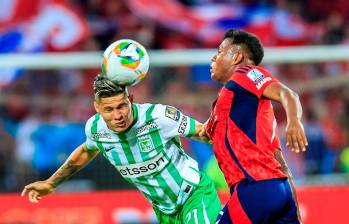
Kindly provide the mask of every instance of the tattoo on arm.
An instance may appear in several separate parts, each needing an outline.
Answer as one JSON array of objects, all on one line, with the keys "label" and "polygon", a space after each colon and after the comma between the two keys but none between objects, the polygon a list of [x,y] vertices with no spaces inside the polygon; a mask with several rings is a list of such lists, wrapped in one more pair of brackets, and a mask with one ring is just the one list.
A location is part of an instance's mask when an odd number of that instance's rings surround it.
[{"label": "tattoo on arm", "polygon": [[82,167],[73,163],[75,162],[69,160],[61,166],[50,178],[53,186],[56,187],[63,182],[69,178],[78,171]]}]

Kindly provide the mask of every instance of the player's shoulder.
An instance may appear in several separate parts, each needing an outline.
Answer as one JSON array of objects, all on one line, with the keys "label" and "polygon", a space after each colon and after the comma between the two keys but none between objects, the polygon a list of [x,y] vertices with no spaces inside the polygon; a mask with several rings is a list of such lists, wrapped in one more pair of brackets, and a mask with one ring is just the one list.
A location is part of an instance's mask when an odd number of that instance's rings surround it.
[{"label": "player's shoulder", "polygon": [[269,74],[269,71],[265,68],[260,66],[252,65],[245,65],[247,66],[242,66],[236,69],[235,73],[240,74],[247,74],[245,75],[256,73],[256,72],[258,73]]},{"label": "player's shoulder", "polygon": [[158,112],[160,116],[166,120],[169,120],[178,121],[180,118],[181,113],[180,112],[176,107],[169,105],[158,104],[157,106],[158,108]]},{"label": "player's shoulder", "polygon": [[144,117],[148,117],[153,115],[151,114],[155,113],[153,112],[159,109],[158,104],[150,103],[140,103],[142,104],[137,103],[133,103],[133,108],[137,110],[136,112],[137,114],[140,118]]},{"label": "player's shoulder", "polygon": [[255,68],[252,68],[264,74],[265,75],[270,76],[271,74],[269,70],[267,68],[259,66],[252,66]]},{"label": "player's shoulder", "polygon": [[168,121],[172,120],[173,121],[178,121],[180,118],[181,113],[180,112],[176,107],[169,105],[158,103],[153,103],[155,104],[150,104],[150,106],[148,106],[149,109],[148,113],[151,113],[151,116],[154,117],[154,120],[164,121],[168,120]]},{"label": "player's shoulder", "polygon": [[99,119],[101,119],[101,115],[98,113],[95,114],[89,118],[86,122],[86,126],[91,126],[94,124],[92,123],[98,122]]},{"label": "player's shoulder", "polygon": [[180,119],[181,113],[176,107],[169,105],[158,103],[146,103],[142,104],[137,104],[138,112],[138,116],[141,118],[145,118],[141,120],[152,120],[158,122],[174,121],[178,121]]},{"label": "player's shoulder", "polygon": [[254,69],[255,66],[251,65],[244,65],[246,66],[242,66],[236,69],[235,73],[242,74],[246,74],[253,69]]},{"label": "player's shoulder", "polygon": [[96,113],[96,114],[90,117],[87,121],[85,125],[85,129],[86,133],[98,132],[103,126],[104,128],[105,123],[102,117],[99,113]]},{"label": "player's shoulder", "polygon": [[254,83],[258,83],[264,79],[266,77],[272,77],[272,76],[267,69],[260,66],[251,65],[247,65],[245,66],[239,67],[235,72],[231,79],[235,81],[245,82],[248,80],[250,80]]},{"label": "player's shoulder", "polygon": [[92,126],[93,123],[97,114],[96,114],[92,116],[86,121],[85,126],[85,127],[89,127]]},{"label": "player's shoulder", "polygon": [[112,142],[114,141],[112,136],[108,129],[106,124],[102,117],[99,113],[96,113],[96,114],[90,117],[87,121],[85,127],[85,131],[86,137],[94,141],[98,140],[99,141],[108,142]]}]

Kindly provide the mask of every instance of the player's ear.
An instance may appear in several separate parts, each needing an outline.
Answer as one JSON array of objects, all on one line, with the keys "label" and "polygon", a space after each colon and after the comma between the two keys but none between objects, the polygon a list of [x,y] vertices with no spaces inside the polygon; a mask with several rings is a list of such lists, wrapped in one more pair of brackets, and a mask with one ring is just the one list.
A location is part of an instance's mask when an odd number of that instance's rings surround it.
[{"label": "player's ear", "polygon": [[94,103],[94,107],[97,113],[99,113],[99,106],[97,102],[95,100]]},{"label": "player's ear", "polygon": [[244,55],[240,52],[236,52],[233,56],[232,61],[232,65],[236,65],[241,63],[243,61],[244,57]]}]

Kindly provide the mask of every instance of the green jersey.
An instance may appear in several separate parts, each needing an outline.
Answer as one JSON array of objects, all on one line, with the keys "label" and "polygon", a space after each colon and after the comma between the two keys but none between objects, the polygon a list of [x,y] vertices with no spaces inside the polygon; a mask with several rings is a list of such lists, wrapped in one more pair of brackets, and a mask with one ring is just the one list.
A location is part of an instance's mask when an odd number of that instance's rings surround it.
[{"label": "green jersey", "polygon": [[99,150],[103,155],[119,172],[121,176],[138,188],[154,207],[167,214],[171,214],[177,211],[178,206],[183,205],[192,192],[200,182],[200,175],[197,162],[191,158],[184,152],[179,140],[179,136],[191,137],[195,132],[195,120],[183,114],[173,107],[159,104],[132,104],[134,121],[130,128],[124,132],[118,133],[109,129],[100,114],[96,114],[87,121],[85,130],[87,139],[85,143],[87,150]]}]

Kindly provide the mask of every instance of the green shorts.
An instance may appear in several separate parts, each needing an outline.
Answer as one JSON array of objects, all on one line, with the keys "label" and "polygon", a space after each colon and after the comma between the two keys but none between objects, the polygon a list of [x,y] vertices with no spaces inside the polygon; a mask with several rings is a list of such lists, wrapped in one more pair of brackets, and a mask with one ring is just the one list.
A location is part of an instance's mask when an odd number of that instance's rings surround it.
[{"label": "green shorts", "polygon": [[180,207],[179,211],[173,214],[169,215],[162,213],[158,208],[154,208],[157,218],[160,224],[214,224],[219,213],[221,209],[221,204],[219,200],[218,196],[213,183],[205,173],[201,173],[201,179],[199,184],[196,188],[191,196],[187,200],[184,205]]}]

